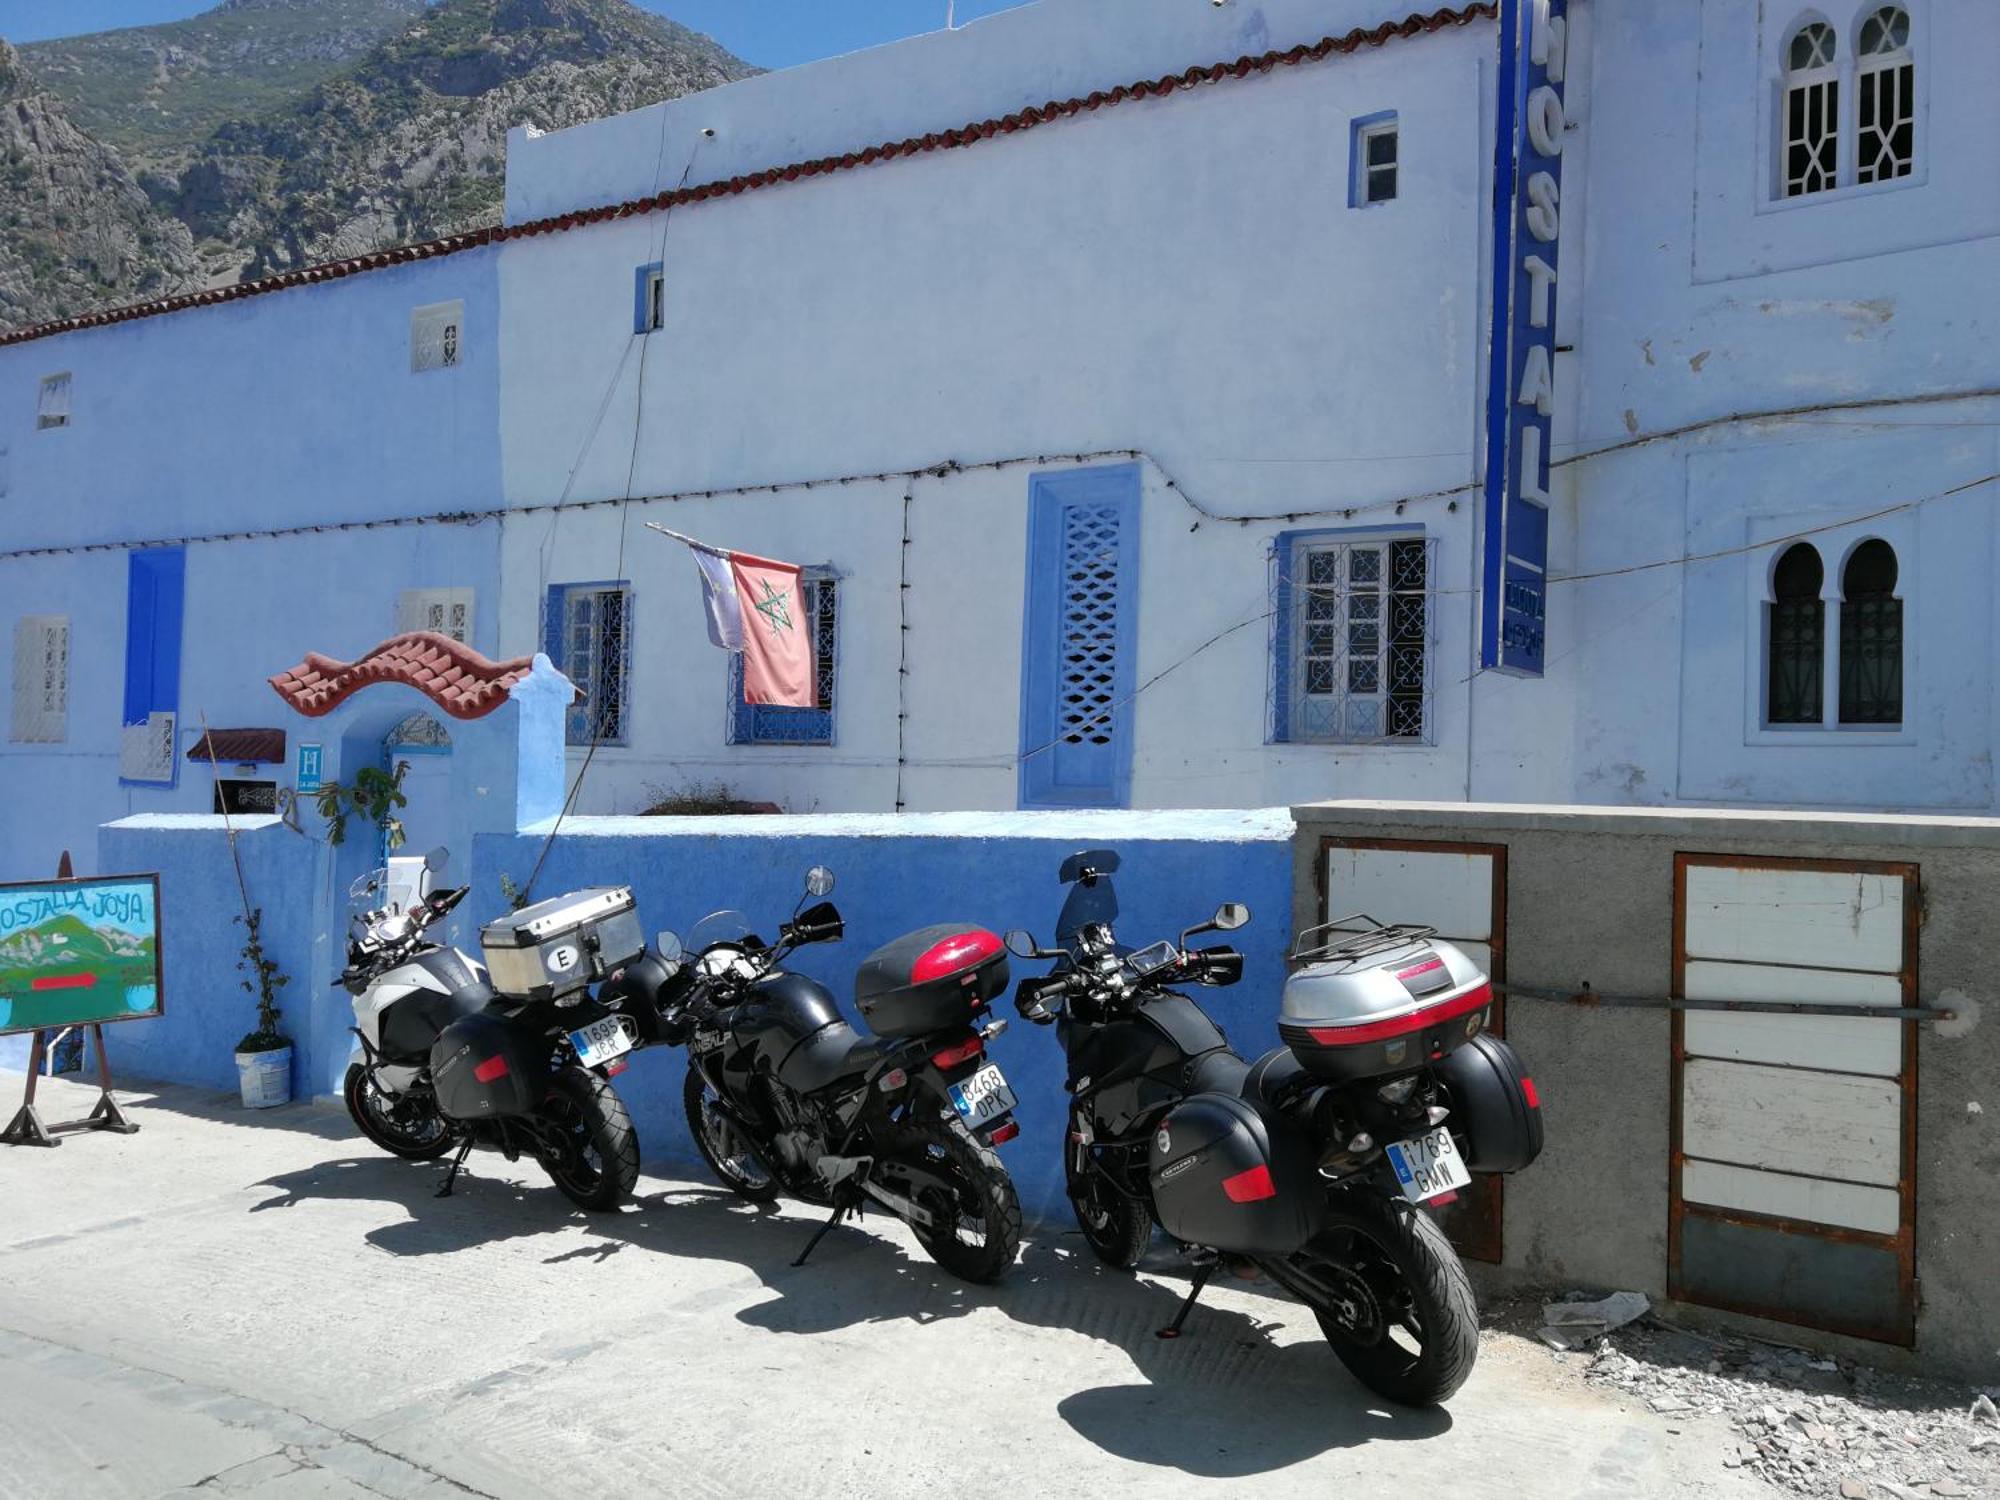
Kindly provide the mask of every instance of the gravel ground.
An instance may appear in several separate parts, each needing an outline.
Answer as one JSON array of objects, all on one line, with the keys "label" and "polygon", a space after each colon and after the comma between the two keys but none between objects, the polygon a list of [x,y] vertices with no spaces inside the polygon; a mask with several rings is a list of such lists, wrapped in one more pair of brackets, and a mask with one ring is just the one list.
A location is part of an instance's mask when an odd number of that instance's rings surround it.
[{"label": "gravel ground", "polygon": [[1692,1333],[1649,1316],[1605,1336],[1588,1350],[1549,1357],[1582,1373],[1587,1384],[1625,1393],[1671,1423],[1709,1420],[1708,1433],[1728,1432],[1721,1461],[1801,1496],[1837,1496],[1843,1500],[2000,1499],[2000,1416],[1989,1393],[1961,1385],[1905,1378],[1754,1339]]}]

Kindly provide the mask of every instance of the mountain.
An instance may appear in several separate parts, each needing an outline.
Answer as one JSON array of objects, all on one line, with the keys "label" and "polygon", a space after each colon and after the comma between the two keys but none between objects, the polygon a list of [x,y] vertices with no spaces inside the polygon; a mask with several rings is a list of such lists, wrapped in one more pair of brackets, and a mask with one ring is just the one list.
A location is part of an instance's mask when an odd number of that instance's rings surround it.
[{"label": "mountain", "polygon": [[[33,120],[1,128],[0,187],[0,328],[205,285],[217,285],[499,222],[503,198],[505,134],[516,124],[558,129],[742,78],[756,71],[707,38],[622,0],[231,0],[190,21],[36,45],[31,69],[8,51],[0,84],[0,108],[14,109],[9,91],[33,103]],[[101,202],[77,196],[84,182],[99,182]],[[140,80],[134,57],[152,58]]]},{"label": "mountain", "polygon": [[155,206],[119,152],[76,125],[63,104],[22,67],[16,50],[0,39],[0,328],[70,315],[115,302],[127,302],[192,289],[203,283],[188,226]]},{"label": "mountain", "polygon": [[114,927],[94,928],[74,916],[67,914],[0,941],[0,970],[22,973],[87,969],[93,965],[123,965],[127,962],[152,959],[153,938],[127,932]]},{"label": "mountain", "polygon": [[179,163],[222,122],[283,107],[422,13],[427,0],[227,0],[216,9],[181,21],[24,44],[21,56],[46,90],[62,100],[75,124],[121,152],[138,169]]}]

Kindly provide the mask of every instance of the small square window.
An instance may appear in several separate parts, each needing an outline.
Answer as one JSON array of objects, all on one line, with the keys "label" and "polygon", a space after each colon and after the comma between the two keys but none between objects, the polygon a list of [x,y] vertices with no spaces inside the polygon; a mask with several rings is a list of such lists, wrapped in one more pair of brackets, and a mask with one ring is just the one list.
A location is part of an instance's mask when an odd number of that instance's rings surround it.
[{"label": "small square window", "polygon": [[410,347],[411,368],[414,373],[457,367],[462,361],[463,301],[454,301],[414,308],[411,318]]},{"label": "small square window", "polygon": [[642,334],[661,329],[664,325],[664,304],[665,294],[663,265],[658,262],[638,267],[635,273],[634,332]]},{"label": "small square window", "polygon": [[1357,120],[1353,127],[1351,201],[1353,206],[1368,206],[1395,200],[1398,194],[1399,139],[1397,117],[1390,113]]},{"label": "small square window", "polygon": [[46,377],[41,381],[37,417],[37,429],[45,429],[70,426],[71,404],[71,374],[65,372]]}]

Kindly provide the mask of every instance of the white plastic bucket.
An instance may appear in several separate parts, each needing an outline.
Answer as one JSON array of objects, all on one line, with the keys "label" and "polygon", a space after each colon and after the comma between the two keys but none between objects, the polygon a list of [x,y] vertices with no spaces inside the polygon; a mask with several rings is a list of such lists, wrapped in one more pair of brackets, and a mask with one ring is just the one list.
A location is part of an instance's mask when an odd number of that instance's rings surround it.
[{"label": "white plastic bucket", "polygon": [[289,1103],[291,1098],[291,1046],[278,1049],[235,1053],[243,1107],[254,1109],[273,1107]]}]

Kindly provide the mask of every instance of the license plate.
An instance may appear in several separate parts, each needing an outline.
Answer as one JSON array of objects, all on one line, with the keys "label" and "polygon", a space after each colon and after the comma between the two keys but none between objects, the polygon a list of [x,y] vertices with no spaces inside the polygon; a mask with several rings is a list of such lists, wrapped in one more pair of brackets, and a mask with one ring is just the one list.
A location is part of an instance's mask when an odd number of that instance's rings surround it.
[{"label": "license plate", "polygon": [[1419,1203],[1469,1185],[1469,1174],[1447,1128],[1442,1127],[1423,1136],[1389,1145],[1385,1151],[1407,1199]]},{"label": "license plate", "polygon": [[570,1039],[581,1063],[586,1067],[599,1067],[633,1049],[632,1038],[617,1018],[608,1017],[571,1032]]},{"label": "license plate", "polygon": [[1015,1108],[1018,1101],[997,1064],[988,1063],[962,1082],[951,1085],[949,1091],[954,1107],[969,1127],[977,1128]]}]

